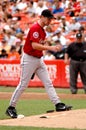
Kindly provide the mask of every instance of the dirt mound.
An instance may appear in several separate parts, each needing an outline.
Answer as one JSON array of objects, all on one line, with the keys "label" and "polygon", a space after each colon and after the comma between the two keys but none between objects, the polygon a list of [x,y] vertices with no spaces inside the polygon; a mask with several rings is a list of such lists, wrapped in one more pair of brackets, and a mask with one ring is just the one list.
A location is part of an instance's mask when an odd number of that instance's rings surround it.
[{"label": "dirt mound", "polygon": [[[12,119],[0,120],[0,125],[11,126],[27,126],[42,127],[58,128],[73,128],[82,129],[86,129],[86,109],[83,109],[79,110],[73,110],[61,112],[56,112],[48,113],[40,115],[31,116],[22,118],[23,119]],[[40,118],[41,116],[45,117],[47,118]]]},{"label": "dirt mound", "polygon": [[[33,93],[35,92],[31,93],[32,92],[28,93],[24,93],[21,95],[21,99],[49,99],[47,93]],[[71,94],[65,94],[61,93],[63,94],[58,94],[58,96],[62,99],[86,99],[86,94],[73,94],[75,95]],[[12,95],[12,92],[0,92],[0,99],[10,99]]]}]

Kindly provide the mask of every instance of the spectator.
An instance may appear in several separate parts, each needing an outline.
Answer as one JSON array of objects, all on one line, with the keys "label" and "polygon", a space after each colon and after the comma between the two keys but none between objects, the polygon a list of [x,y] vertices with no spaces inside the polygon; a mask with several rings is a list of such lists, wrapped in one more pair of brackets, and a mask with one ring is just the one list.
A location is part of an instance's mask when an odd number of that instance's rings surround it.
[{"label": "spectator", "polygon": [[24,45],[25,39],[24,38],[24,34],[22,33],[17,33],[16,35],[17,39],[15,40],[20,39],[21,41],[21,45]]},{"label": "spectator", "polygon": [[46,29],[46,38],[47,38],[53,35],[53,31],[51,26],[47,26]]},{"label": "spectator", "polygon": [[84,16],[84,12],[80,12],[79,14],[80,15],[76,17],[76,20],[79,22],[86,22],[86,16]]},{"label": "spectator", "polygon": [[6,50],[7,53],[11,52],[10,51],[10,47],[5,39],[4,38],[1,42],[0,48],[0,52],[1,54],[2,49]]},{"label": "spectator", "polygon": [[85,30],[84,26],[80,26],[79,31],[79,32],[83,34],[85,31]]},{"label": "spectator", "polygon": [[67,43],[66,39],[62,34],[62,29],[60,28],[58,28],[54,34],[54,36],[52,38],[53,41],[58,41],[59,40],[62,46],[66,46],[66,41]]},{"label": "spectator", "polygon": [[55,56],[50,52],[52,51],[44,51],[43,55],[44,53],[43,58],[45,60],[55,60],[56,59]]},{"label": "spectator", "polygon": [[21,29],[19,22],[18,24],[17,22],[16,24],[17,21],[14,22],[16,23],[14,26],[13,27],[16,35],[18,33],[23,33],[22,27]]},{"label": "spectator", "polygon": [[68,29],[69,29],[69,32],[74,31],[75,29],[75,31],[79,30],[80,26],[81,26],[80,22],[78,22],[74,16],[73,18],[72,16],[70,25]]},{"label": "spectator", "polygon": [[65,12],[67,16],[72,17],[76,16],[75,15],[73,7],[72,2],[70,2],[69,1],[68,6],[69,7],[65,8]]},{"label": "spectator", "polygon": [[3,13],[2,5],[0,5],[0,16],[4,16],[4,11]]},{"label": "spectator", "polygon": [[76,41],[70,44],[67,49],[65,55],[65,63],[68,63],[70,57],[70,89],[72,94],[77,94],[77,82],[78,74],[80,74],[84,87],[84,90],[86,94],[86,42],[83,41],[83,38],[81,33],[77,33],[76,36]]},{"label": "spectator", "polygon": [[60,6],[60,2],[59,1],[55,1],[54,5],[55,3],[55,6],[53,10],[52,9],[53,14],[62,13],[64,12],[64,9]]},{"label": "spectator", "polygon": [[61,21],[59,25],[60,25],[60,27],[65,29],[67,33],[69,31],[69,27],[70,25],[69,21],[66,20],[66,16],[62,16],[61,19]]},{"label": "spectator", "polygon": [[60,0],[61,2],[61,7],[65,9],[66,8],[67,8],[70,1],[68,0]]},{"label": "spectator", "polygon": [[47,8],[52,11],[53,7],[54,0],[47,0],[46,3]]},{"label": "spectator", "polygon": [[5,59],[9,56],[8,55],[5,49],[3,49],[1,50],[0,59]]},{"label": "spectator", "polygon": [[81,8],[80,1],[74,0],[72,0],[72,3],[75,15],[81,11]]},{"label": "spectator", "polygon": [[12,1],[10,1],[10,4],[12,4],[11,9],[11,11],[12,15],[16,13],[17,7],[17,3]]},{"label": "spectator", "polygon": [[28,6],[24,12],[30,14],[28,15],[32,15],[36,13],[36,8],[34,6],[34,2],[32,1],[26,1],[28,2],[27,5]]},{"label": "spectator", "polygon": [[86,7],[85,9],[86,5],[86,1],[84,0],[80,0],[81,8],[82,12],[86,13]]},{"label": "spectator", "polygon": [[20,59],[20,55],[19,54],[16,50],[16,47],[15,46],[11,46],[10,53],[8,55],[8,59],[13,60],[15,60],[18,59],[16,60]]},{"label": "spectator", "polygon": [[13,33],[13,29],[12,31],[4,31],[4,37],[6,40],[8,45],[11,46],[11,45],[15,45],[15,42],[17,38],[16,37]]},{"label": "spectator", "polygon": [[44,5],[44,1],[38,1],[38,3],[36,9],[36,13],[39,17],[40,16],[42,11],[45,9],[47,9],[47,6]]},{"label": "spectator", "polygon": [[17,9],[21,10],[25,10],[27,7],[27,5],[26,0],[23,0],[18,3],[17,4]]}]

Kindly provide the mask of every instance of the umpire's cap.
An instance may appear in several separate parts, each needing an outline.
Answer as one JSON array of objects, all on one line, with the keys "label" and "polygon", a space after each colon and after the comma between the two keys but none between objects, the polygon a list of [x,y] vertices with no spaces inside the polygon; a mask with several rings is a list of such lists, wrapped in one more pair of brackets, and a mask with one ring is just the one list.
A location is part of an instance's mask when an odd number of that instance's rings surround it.
[{"label": "umpire's cap", "polygon": [[56,19],[53,14],[49,9],[46,9],[42,11],[41,16],[48,17],[46,18]]},{"label": "umpire's cap", "polygon": [[82,33],[77,33],[76,36],[76,38],[81,39],[82,37]]}]

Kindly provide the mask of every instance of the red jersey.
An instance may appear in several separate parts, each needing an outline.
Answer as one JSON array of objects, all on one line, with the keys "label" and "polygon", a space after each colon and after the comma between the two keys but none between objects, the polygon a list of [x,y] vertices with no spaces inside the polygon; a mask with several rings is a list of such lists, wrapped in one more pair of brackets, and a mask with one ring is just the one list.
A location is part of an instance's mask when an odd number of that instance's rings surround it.
[{"label": "red jersey", "polygon": [[80,3],[81,2],[75,2],[73,5],[74,9],[75,7],[75,12],[80,12],[80,6],[81,8]]},{"label": "red jersey", "polygon": [[46,34],[43,28],[37,23],[33,25],[30,29],[28,33],[24,47],[24,52],[29,55],[37,57],[41,58],[39,57],[43,56],[43,54],[41,50],[37,50],[32,48],[32,42],[36,42],[40,44],[41,44],[41,40],[42,42],[45,38]]}]

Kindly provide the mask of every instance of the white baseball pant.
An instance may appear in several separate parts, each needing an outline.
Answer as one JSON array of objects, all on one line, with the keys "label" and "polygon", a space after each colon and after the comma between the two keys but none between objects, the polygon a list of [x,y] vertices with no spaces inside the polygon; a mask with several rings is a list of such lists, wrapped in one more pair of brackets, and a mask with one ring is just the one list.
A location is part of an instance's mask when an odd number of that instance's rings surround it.
[{"label": "white baseball pant", "polygon": [[49,77],[48,71],[46,66],[42,58],[38,58],[28,55],[24,53],[22,56],[21,61],[21,72],[20,81],[14,92],[10,101],[10,106],[11,106],[15,107],[19,98],[28,85],[30,80],[31,80],[31,77],[34,72],[35,72],[35,73],[39,78],[42,82],[50,99],[53,103],[53,104],[57,104],[57,103],[61,102],[57,94],[56,93],[55,88],[54,88],[52,83]]}]

